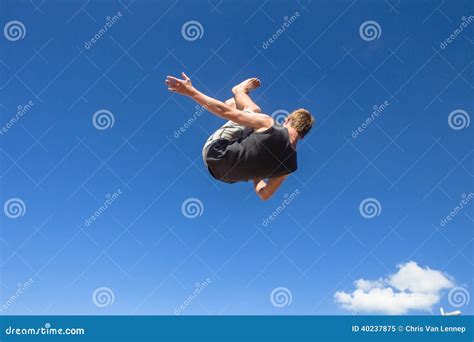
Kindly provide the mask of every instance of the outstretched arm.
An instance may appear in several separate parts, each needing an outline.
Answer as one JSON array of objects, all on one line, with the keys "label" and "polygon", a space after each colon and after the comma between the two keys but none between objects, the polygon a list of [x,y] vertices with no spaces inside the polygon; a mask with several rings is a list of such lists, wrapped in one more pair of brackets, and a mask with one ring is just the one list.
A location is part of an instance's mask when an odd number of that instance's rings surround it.
[{"label": "outstretched arm", "polygon": [[191,80],[187,76],[183,71],[182,75],[184,79],[183,80],[167,75],[166,84],[169,90],[189,97],[201,105],[209,111],[220,117],[254,129],[268,128],[273,125],[273,119],[269,116],[264,114],[256,113],[251,114],[232,107],[220,101],[202,93],[192,86]]},{"label": "outstretched arm", "polygon": [[261,198],[259,199],[265,200],[269,199],[276,191],[280,186],[287,176],[288,175],[286,175],[278,177],[272,178],[270,178],[267,183],[263,180],[254,180],[254,187],[256,194]]}]

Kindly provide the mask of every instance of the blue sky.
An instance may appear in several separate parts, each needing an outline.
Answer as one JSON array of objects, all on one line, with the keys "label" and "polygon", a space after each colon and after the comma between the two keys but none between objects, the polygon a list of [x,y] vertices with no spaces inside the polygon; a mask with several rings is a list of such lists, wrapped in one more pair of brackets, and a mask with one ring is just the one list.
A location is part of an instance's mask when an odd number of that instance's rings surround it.
[{"label": "blue sky", "polygon": [[[2,28],[13,20],[22,22],[20,37],[4,33],[0,40],[0,119],[3,127],[15,117],[18,105],[34,104],[0,136],[1,158],[1,202],[21,198],[22,216],[1,214],[1,303],[9,303],[3,314],[172,314],[192,295],[192,301],[184,305],[183,314],[351,314],[334,301],[336,291],[353,292],[356,279],[376,280],[397,272],[397,266],[412,261],[452,277],[453,285],[472,292],[473,205],[468,202],[444,227],[440,223],[472,190],[472,125],[465,124],[473,110],[473,23],[468,24],[445,48],[439,47],[473,12],[473,2],[411,1],[281,1],[269,2],[241,1],[103,1],[37,2],[3,0],[0,6]],[[230,87],[247,77],[259,76],[263,86],[252,94],[266,114],[306,107],[318,118],[316,127],[299,147],[299,168],[272,199],[262,203],[252,192],[251,184],[217,184],[206,171],[200,157],[203,142],[223,121],[210,114],[195,115],[195,103],[165,90],[164,78],[185,71],[199,90],[223,100],[231,96]],[[98,130],[93,123],[93,114],[107,109],[113,118],[113,126]],[[378,200],[378,216],[365,218],[358,207],[367,197]],[[443,288],[432,311],[457,309],[448,301],[449,288]],[[181,212],[184,200],[198,199],[198,217],[188,218]],[[282,287],[290,301],[280,308],[269,299],[273,290]],[[109,301],[103,308],[92,299],[95,290],[106,287]],[[198,22],[198,37],[182,35],[182,27],[190,21]],[[376,37],[359,33],[359,27],[370,20],[376,22]],[[92,224],[84,224],[110,197],[114,199]],[[18,285],[32,278],[32,284],[11,302]],[[460,128],[447,120],[451,113],[462,120]],[[354,138],[352,133],[369,119],[370,123]],[[196,284],[207,284],[201,293],[194,297]],[[116,18],[103,34],[98,33],[115,14]],[[472,315],[472,303],[459,308]],[[269,225],[262,222],[279,210]],[[385,107],[375,116],[373,106]],[[174,133],[191,122],[177,138]],[[292,23],[280,30],[286,18]],[[85,47],[97,33],[99,39]],[[274,42],[263,48],[271,36]],[[276,209],[290,199],[283,210]]]}]

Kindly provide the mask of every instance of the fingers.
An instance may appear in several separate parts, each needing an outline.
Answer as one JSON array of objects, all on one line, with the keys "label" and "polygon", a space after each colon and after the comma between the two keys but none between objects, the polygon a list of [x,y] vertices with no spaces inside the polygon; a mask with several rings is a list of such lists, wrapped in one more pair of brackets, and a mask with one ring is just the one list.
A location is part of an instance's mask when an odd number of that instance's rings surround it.
[{"label": "fingers", "polygon": [[184,81],[172,76],[167,76],[166,82],[170,84],[177,85],[175,84],[180,84],[180,83],[184,82]]},{"label": "fingers", "polygon": [[178,85],[176,81],[168,79],[165,80],[165,85],[167,86],[169,91],[171,91],[175,92],[176,90],[176,86]]},{"label": "fingers", "polygon": [[185,86],[185,82],[190,81],[190,79],[183,71],[182,73],[182,77],[185,79],[183,80],[180,79],[169,75],[166,77],[165,84],[168,88],[168,90],[174,92],[178,92],[178,88],[180,88],[183,86]]},{"label": "fingers", "polygon": [[169,87],[170,88],[175,88],[179,86],[181,81],[177,81],[173,79],[166,79],[165,81],[165,85]]},{"label": "fingers", "polygon": [[177,88],[173,85],[166,83],[166,85],[169,91],[173,91],[173,92],[177,91]]},{"label": "fingers", "polygon": [[182,75],[184,79],[184,80],[179,79],[175,77],[171,76],[168,75],[166,81],[172,83],[181,83],[185,81],[190,81],[190,78],[183,72],[182,71]]},{"label": "fingers", "polygon": [[190,79],[184,72],[180,73],[182,74],[183,78],[187,81],[191,80]]}]

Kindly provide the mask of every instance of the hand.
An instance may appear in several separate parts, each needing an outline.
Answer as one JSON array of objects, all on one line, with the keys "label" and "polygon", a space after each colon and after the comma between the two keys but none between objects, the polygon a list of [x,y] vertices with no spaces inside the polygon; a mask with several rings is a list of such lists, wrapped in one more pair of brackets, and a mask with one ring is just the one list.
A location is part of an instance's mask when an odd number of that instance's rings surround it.
[{"label": "hand", "polygon": [[195,89],[192,85],[190,78],[183,72],[182,73],[182,77],[184,78],[183,80],[176,78],[172,76],[167,76],[167,78],[165,82],[167,86],[169,91],[176,92],[180,94],[189,96],[192,95]]}]

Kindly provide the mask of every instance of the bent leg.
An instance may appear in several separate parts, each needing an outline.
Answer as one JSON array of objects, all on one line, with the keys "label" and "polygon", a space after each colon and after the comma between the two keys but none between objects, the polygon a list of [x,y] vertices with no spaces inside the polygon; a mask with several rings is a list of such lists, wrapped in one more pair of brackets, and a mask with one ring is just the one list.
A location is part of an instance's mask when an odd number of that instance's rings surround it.
[{"label": "bent leg", "polygon": [[[218,129],[212,134],[210,136],[205,143],[202,150],[202,155],[205,164],[206,162],[206,158],[207,152],[211,144],[217,140],[224,139],[231,141],[239,139],[243,137],[245,126],[239,124],[228,120],[225,124]],[[230,99],[224,102],[235,108],[235,103],[234,99]]]},{"label": "bent leg", "polygon": [[248,94],[243,91],[237,91],[234,93],[234,97],[237,109],[260,113],[261,112],[261,108],[256,104],[253,101]]},{"label": "bent leg", "polygon": [[260,81],[256,78],[250,78],[237,85],[232,88],[232,92],[233,92],[236,105],[236,108],[242,110],[246,110],[254,112],[262,112],[259,106],[253,102],[249,95],[249,92],[260,86]]},{"label": "bent leg", "polygon": [[[236,86],[232,90],[234,94],[234,98],[231,98],[225,101],[226,104],[237,109],[246,110],[254,112],[261,112],[260,108],[252,101],[248,95],[249,91],[256,88],[260,85],[260,81],[255,78],[247,80]],[[204,163],[206,163],[206,156],[209,148],[214,141],[221,139],[225,139],[231,141],[242,138],[244,134],[245,126],[236,123],[231,121],[228,121],[208,138],[203,147],[202,152]]]},{"label": "bent leg", "polygon": [[248,98],[244,98],[240,96],[240,93],[237,97],[239,102],[239,106],[238,107],[235,98],[232,98],[225,101],[226,104],[234,108],[240,109],[241,110],[245,110],[253,112],[257,112],[260,113],[261,111],[260,107],[253,102],[247,95]]},{"label": "bent leg", "polygon": [[231,98],[227,100],[226,99],[225,104],[226,104],[234,108],[237,108],[235,101],[235,99],[233,98]]}]

